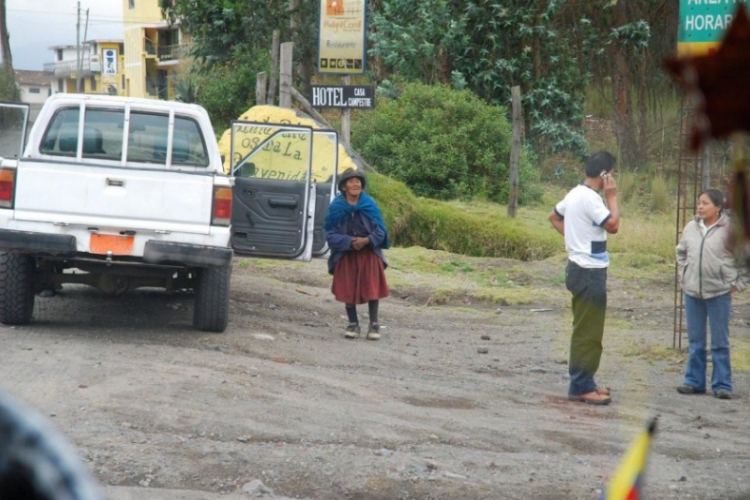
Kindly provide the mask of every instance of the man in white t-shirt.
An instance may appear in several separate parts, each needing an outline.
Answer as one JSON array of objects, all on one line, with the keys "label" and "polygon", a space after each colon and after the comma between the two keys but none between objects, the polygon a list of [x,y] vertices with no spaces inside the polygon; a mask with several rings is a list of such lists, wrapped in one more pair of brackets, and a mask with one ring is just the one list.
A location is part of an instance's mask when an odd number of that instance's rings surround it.
[{"label": "man in white t-shirt", "polygon": [[[550,214],[549,219],[555,229],[564,236],[566,248],[569,257],[566,272],[566,288],[572,293],[573,331],[571,339],[569,370],[570,375],[569,400],[607,406],[611,401],[609,388],[597,387],[594,377],[601,359],[603,333],[607,301],[606,284],[609,255],[607,251],[607,233],[614,234],[618,231],[620,218],[618,209],[616,184],[611,172],[615,164],[615,158],[607,151],[597,151],[589,157],[585,166],[586,180],[570,191],[562,201],[558,203]],[[600,194],[602,190],[607,201],[606,207]]]}]

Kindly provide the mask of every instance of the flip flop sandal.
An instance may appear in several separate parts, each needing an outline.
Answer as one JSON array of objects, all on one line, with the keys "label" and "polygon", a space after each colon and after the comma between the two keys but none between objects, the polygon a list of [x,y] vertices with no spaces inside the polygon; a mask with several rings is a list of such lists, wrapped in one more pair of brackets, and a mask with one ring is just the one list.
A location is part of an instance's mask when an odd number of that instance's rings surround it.
[{"label": "flip flop sandal", "polygon": [[570,401],[581,402],[593,405],[607,405],[611,403],[611,399],[608,397],[604,398],[600,398],[581,395],[569,395],[568,398]]}]

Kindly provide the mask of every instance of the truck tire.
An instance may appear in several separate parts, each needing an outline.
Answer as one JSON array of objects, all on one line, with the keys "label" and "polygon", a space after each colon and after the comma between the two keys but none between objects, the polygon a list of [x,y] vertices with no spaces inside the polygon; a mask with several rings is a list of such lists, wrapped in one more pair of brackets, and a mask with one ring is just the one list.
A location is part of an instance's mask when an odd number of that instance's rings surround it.
[{"label": "truck tire", "polygon": [[227,265],[220,267],[202,268],[198,270],[195,291],[193,326],[199,330],[219,333],[224,332],[228,324],[229,308],[230,280],[232,267],[231,262]]},{"label": "truck tire", "polygon": [[29,255],[12,252],[0,252],[0,323],[8,325],[24,325],[30,323],[32,316],[34,304],[34,259]]}]

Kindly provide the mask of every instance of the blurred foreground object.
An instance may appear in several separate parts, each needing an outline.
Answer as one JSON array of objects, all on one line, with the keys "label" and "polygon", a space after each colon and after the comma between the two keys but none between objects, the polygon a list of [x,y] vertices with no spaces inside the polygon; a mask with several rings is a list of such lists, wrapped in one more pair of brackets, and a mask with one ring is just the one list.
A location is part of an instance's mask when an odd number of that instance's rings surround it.
[{"label": "blurred foreground object", "polygon": [[651,441],[655,432],[657,421],[655,417],[650,419],[645,428],[631,445],[618,467],[608,486],[602,492],[599,500],[636,500],[645,498],[642,492],[645,472]]},{"label": "blurred foreground object", "polygon": [[73,449],[49,423],[38,413],[24,406],[6,393],[0,391],[0,500],[103,500],[103,496],[92,477]]},{"label": "blurred foreground object", "polygon": [[712,138],[717,139],[727,138],[734,132],[743,131],[750,132],[750,17],[744,4],[739,4],[731,24],[725,33],[718,50],[713,54],[702,56],[667,59],[665,65],[670,74],[685,90],[696,112],[690,145],[693,150],[698,150]]}]

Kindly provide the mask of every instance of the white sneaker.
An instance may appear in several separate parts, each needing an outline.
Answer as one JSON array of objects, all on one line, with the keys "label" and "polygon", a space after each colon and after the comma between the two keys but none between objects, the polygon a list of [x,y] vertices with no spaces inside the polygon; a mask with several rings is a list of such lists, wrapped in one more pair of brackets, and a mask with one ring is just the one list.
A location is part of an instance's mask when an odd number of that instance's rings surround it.
[{"label": "white sneaker", "polygon": [[379,340],[380,338],[379,328],[379,324],[375,323],[371,323],[369,326],[368,331],[366,338],[369,340]]},{"label": "white sneaker", "polygon": [[360,326],[356,323],[350,323],[346,328],[344,335],[346,339],[353,339],[357,338],[361,331]]}]

